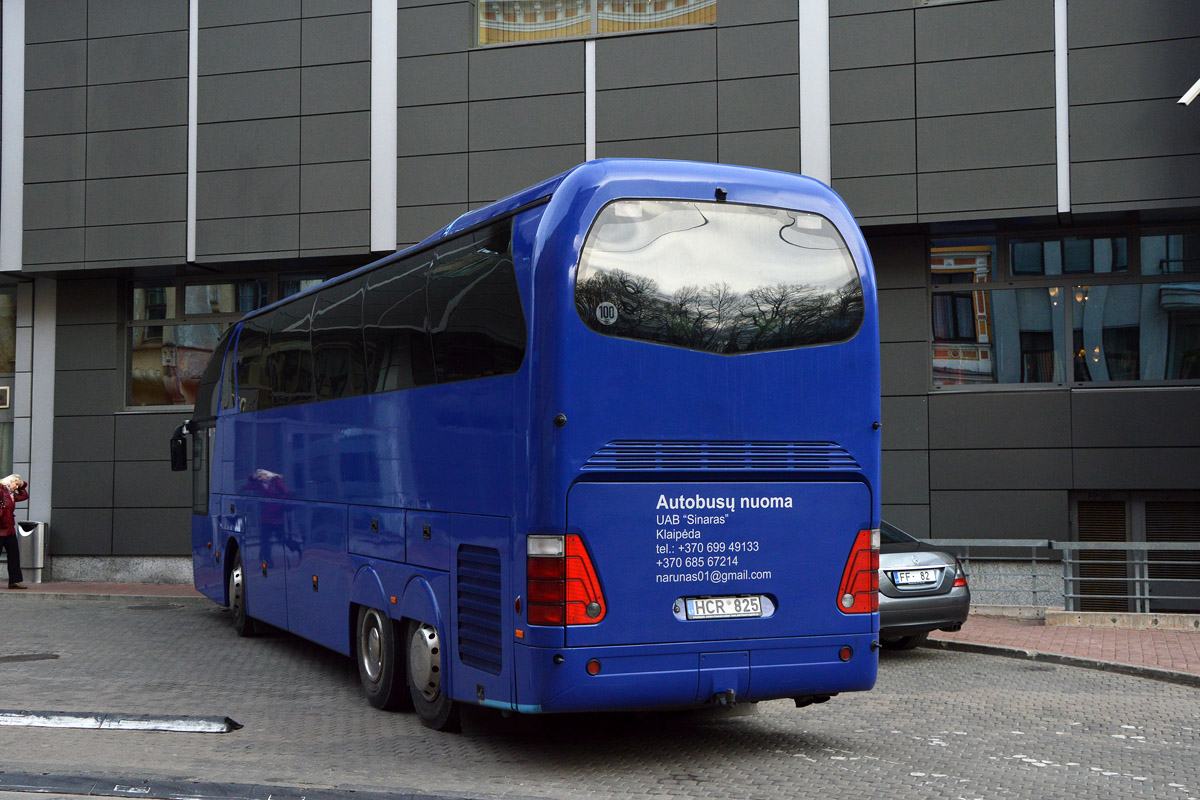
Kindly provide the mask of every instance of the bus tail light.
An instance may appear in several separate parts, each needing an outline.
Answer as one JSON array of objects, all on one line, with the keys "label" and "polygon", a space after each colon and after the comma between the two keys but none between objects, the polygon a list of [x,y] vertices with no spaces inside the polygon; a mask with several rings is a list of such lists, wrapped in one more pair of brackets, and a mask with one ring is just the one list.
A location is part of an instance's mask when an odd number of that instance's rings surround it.
[{"label": "bus tail light", "polygon": [[838,593],[837,606],[844,613],[852,614],[861,613],[873,613],[878,611],[878,581],[880,530],[863,530],[858,533],[846,563]]},{"label": "bus tail light", "polygon": [[577,535],[559,536],[528,536],[527,544],[527,619],[530,624],[549,625],[581,625],[598,623],[605,617],[606,604],[595,569],[582,539]]}]

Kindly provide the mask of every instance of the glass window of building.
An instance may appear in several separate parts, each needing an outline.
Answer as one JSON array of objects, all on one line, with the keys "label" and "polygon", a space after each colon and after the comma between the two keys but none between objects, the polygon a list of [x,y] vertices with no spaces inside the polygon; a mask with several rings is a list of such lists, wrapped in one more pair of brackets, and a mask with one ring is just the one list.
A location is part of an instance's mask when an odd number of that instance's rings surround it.
[{"label": "glass window of building", "polygon": [[715,25],[717,0],[476,0],[476,37],[479,45],[525,42],[698,25]]}]

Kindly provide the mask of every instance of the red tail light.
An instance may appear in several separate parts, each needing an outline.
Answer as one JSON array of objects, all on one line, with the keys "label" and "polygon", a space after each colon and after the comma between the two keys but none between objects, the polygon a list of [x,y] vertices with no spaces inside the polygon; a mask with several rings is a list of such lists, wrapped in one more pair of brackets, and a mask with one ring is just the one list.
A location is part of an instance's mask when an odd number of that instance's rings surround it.
[{"label": "red tail light", "polygon": [[955,568],[956,566],[956,576],[953,585],[954,588],[965,587],[967,586],[967,577],[963,569],[961,562],[956,558]]},{"label": "red tail light", "polygon": [[605,617],[606,605],[597,575],[586,548],[578,535],[560,536],[529,536],[527,542],[527,619],[530,624],[549,625],[575,625],[596,624]]},{"label": "red tail light", "polygon": [[863,530],[858,533],[846,563],[837,598],[837,605],[840,611],[849,614],[878,612],[879,530]]}]

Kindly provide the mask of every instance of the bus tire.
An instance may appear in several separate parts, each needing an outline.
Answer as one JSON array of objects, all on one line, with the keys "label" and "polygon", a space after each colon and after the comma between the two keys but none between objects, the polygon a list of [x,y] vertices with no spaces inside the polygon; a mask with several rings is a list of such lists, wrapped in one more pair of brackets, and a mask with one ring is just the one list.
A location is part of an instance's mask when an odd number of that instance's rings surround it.
[{"label": "bus tire", "polygon": [[409,620],[406,633],[407,653],[405,674],[414,708],[425,727],[441,731],[456,730],[458,726],[458,707],[445,692],[442,679],[445,650],[436,626]]},{"label": "bus tire", "polygon": [[356,628],[356,657],[361,684],[370,704],[382,710],[397,710],[410,707],[410,698],[400,660],[393,623],[379,610],[359,605]]},{"label": "bus tire", "polygon": [[251,637],[256,635],[258,631],[254,619],[248,615],[245,576],[240,552],[235,554],[232,566],[228,579],[228,591],[229,607],[233,617],[233,627],[239,637]]}]

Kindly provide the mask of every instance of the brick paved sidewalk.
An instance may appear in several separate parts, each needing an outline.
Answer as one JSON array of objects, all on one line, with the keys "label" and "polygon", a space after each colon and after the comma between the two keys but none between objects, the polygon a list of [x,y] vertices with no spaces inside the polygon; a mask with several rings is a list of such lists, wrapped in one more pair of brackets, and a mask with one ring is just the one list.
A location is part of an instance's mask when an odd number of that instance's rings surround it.
[{"label": "brick paved sidewalk", "polygon": [[1151,669],[1166,670],[1200,676],[1200,633],[1192,632],[1056,626],[1046,626],[1039,620],[971,616],[959,632],[950,633],[938,631],[931,634],[931,639],[946,642],[976,644],[1091,660]]}]

